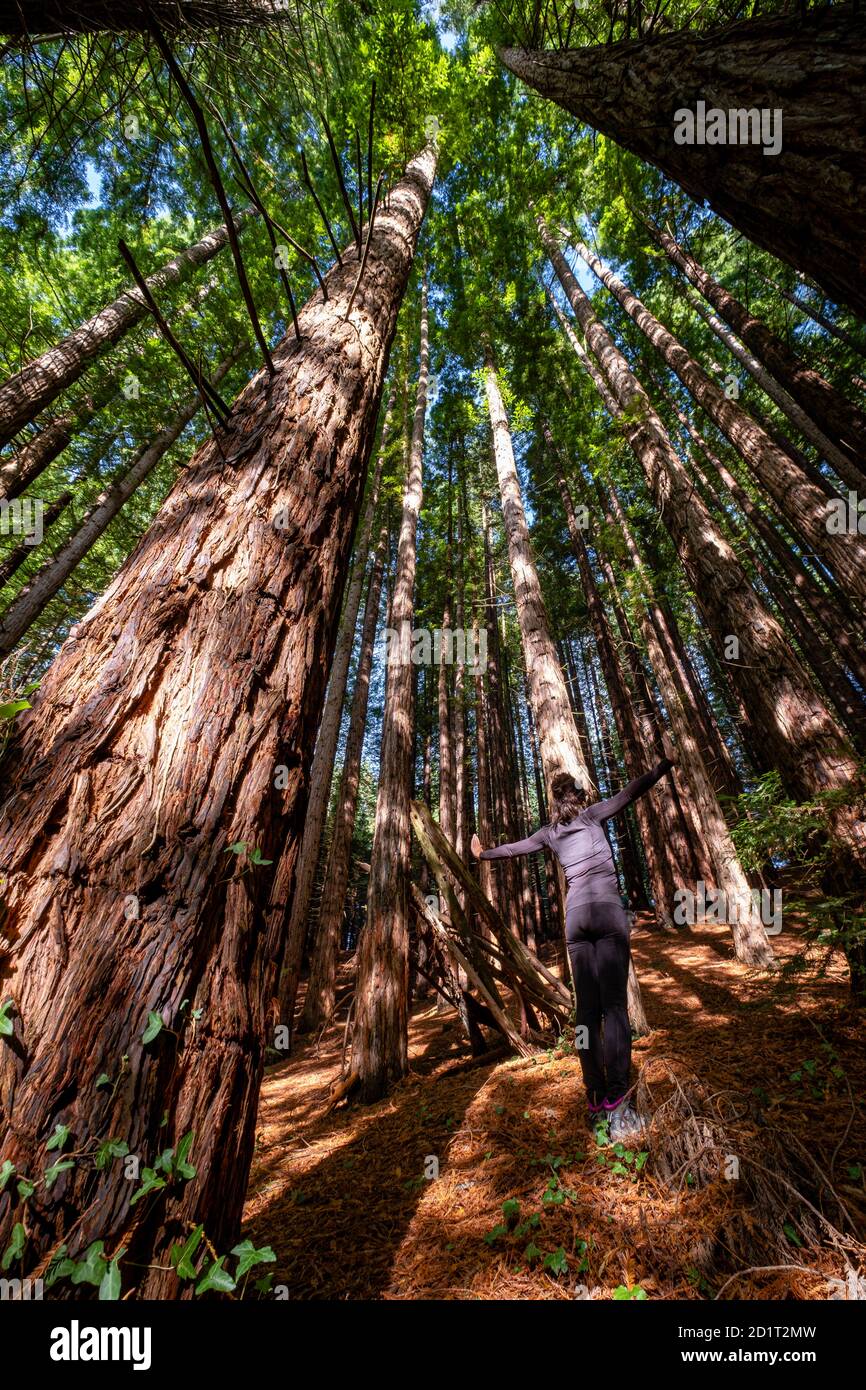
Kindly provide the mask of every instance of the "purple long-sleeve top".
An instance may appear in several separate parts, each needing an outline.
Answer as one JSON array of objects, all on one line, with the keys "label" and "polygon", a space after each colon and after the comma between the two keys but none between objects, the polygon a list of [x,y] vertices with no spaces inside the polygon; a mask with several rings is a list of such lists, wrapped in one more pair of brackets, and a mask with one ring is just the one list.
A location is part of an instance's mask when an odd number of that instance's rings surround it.
[{"label": "purple long-sleeve top", "polygon": [[542,826],[527,838],[484,850],[480,857],[488,860],[514,857],[549,848],[559,859],[566,877],[569,906],[591,902],[620,901],[620,890],[610,845],[603,827],[605,821],[616,815],[652,787],[674,764],[665,757],[650,771],[631,781],[613,797],[590,804],[575,819],[563,824]]}]

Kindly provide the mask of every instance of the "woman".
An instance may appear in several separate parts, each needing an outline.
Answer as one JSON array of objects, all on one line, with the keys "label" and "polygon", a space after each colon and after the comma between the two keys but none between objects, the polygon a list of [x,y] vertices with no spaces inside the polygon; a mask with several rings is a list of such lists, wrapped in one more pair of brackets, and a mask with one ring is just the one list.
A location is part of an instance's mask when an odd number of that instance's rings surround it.
[{"label": "woman", "polygon": [[616,1141],[640,1132],[641,1124],[628,1099],[631,1059],[631,1032],[627,1009],[627,985],[630,954],[630,922],[622,904],[615,866],[603,824],[647,791],[676,764],[676,755],[668,736],[663,737],[664,758],[651,771],[632,781],[612,798],[587,805],[587,793],[564,771],[552,778],[552,821],[524,840],[484,850],[475,834],[470,844],[475,857],[488,860],[514,857],[549,848],[557,855],[567,879],[566,939],[577,999],[576,1026],[586,1030],[579,1054],[588,1099],[590,1126],[597,1130],[601,1120],[609,1119],[609,1139]]}]

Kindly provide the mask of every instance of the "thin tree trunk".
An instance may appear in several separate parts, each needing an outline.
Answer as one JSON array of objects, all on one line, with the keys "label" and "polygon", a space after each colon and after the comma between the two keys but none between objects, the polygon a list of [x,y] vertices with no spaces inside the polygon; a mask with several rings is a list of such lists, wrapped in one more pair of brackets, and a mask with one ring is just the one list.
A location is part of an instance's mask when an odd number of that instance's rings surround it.
[{"label": "thin tree trunk", "polygon": [[[180,436],[202,407],[202,397],[195,395],[189,399],[171,422],[139,453],[130,467],[98,496],[79,526],[56,553],[17,594],[0,621],[0,657],[8,655],[67,579],[75,567],[96,542],[124,505]],[[245,349],[245,345],[238,349],[214,371],[213,381],[221,380]]]},{"label": "thin tree trunk", "polygon": [[369,493],[365,516],[355,549],[351,577],[345,599],[324,707],[315,746],[304,832],[295,875],[295,885],[286,931],[286,944],[280,992],[281,1019],[291,1032],[307,932],[307,921],[318,861],[321,838],[327,815],[330,789],[353,646],[378,500],[396,390],[392,387],[383,422],[376,466]]},{"label": "thin tree trunk", "polygon": [[[32,420],[64,390],[79,378],[92,361],[101,356],[142,320],[150,315],[140,289],[125,289],[118,297],[52,347],[30,362],[0,387],[0,445],[7,443],[25,424]],[[156,297],[218,254],[228,243],[228,230],[222,225],[205,235],[201,240],[183,251],[146,279],[147,286]],[[238,230],[253,213],[252,207],[235,212],[234,222]]]},{"label": "thin tree trunk", "polygon": [[789,421],[848,486],[856,489],[866,483],[866,475],[856,457],[845,451],[818,427],[807,412],[733,333],[722,321],[720,317],[687,292],[687,302],[758,384],[765,395],[777,405]]},{"label": "thin tree trunk", "polygon": [[404,495],[390,627],[393,635],[389,650],[378,791],[367,903],[367,921],[359,944],[350,1073],[357,1074],[362,1101],[371,1102],[384,1095],[389,1085],[404,1076],[408,1067],[408,994],[409,878],[411,847],[410,809],[413,787],[414,666],[411,660],[417,533],[423,488],[424,437],[429,365],[427,287],[426,274],[422,289],[419,368],[406,489]]},{"label": "thin tree trunk", "polygon": [[543,771],[549,796],[552,779],[558,771],[567,771],[584,789],[592,790],[566,688],[554,643],[535,565],[513,452],[510,429],[498,381],[492,350],[487,344],[485,362],[485,383],[503,511],[516,604]]},{"label": "thin tree trunk", "polygon": [[[701,203],[705,202],[753,242],[810,275],[836,303],[846,303],[866,318],[861,250],[866,214],[866,128],[857,113],[866,109],[866,58],[862,16],[850,5],[835,6],[741,21],[708,31],[682,30],[653,38],[564,51],[499,50],[502,61],[517,77],[626,149],[658,167]],[[782,151],[766,156],[760,143],[732,143],[721,152],[716,145],[676,142],[676,111],[697,109],[697,101],[726,112],[743,108],[745,101],[784,115]]]},{"label": "thin tree trunk", "polygon": [[[9,580],[33,553],[34,547],[22,540],[0,564],[0,590],[6,585]],[[50,504],[44,512],[42,520],[43,532],[48,530],[53,523],[71,501],[73,494],[67,490]]]},{"label": "thin tree trunk", "polygon": [[[573,551],[576,559],[593,633],[610,699],[628,777],[632,779],[642,774],[650,762],[653,749],[645,747],[628,688],[620,664],[608,620],[599,596],[584,539],[576,520],[572,498],[562,470],[561,457],[546,425],[545,436],[554,455],[558,482]],[[682,874],[673,871],[671,862],[672,838],[666,831],[666,821],[675,810],[670,797],[654,787],[647,796],[638,799],[634,806],[645,851],[652,895],[660,921],[666,925],[672,925],[673,894]]]},{"label": "thin tree trunk", "polygon": [[810,318],[831,335],[862,357],[866,356],[863,347],[822,313],[780,285],[776,281],[765,276],[758,270],[759,277],[805,316]]},{"label": "thin tree trunk", "polygon": [[648,223],[651,233],[667,254],[671,262],[695,287],[773,376],[798,402],[823,431],[847,450],[850,461],[862,472],[866,455],[866,415],[835,387],[799,357],[759,319],[718,282],[665,230]]},{"label": "thin tree trunk", "polygon": [[117,390],[117,381],[110,377],[75,406],[63,411],[45,424],[38,434],[21,446],[13,456],[0,462],[0,495],[11,499],[20,496],[47,468],[71,442],[76,433],[80,432],[111,398]]},{"label": "thin tree trunk", "polygon": [[[328,302],[317,292],[300,313],[301,341],[292,334],[274,351],[276,375],[259,370],[236,402],[228,427],[201,447],[114,583],[65,645],[17,728],[4,764],[5,998],[13,1001],[14,1033],[0,1050],[0,1086],[6,1119],[0,1152],[36,1180],[45,1168],[45,1137],[67,1124],[79,1153],[117,1136],[146,1164],[192,1130],[193,1181],[176,1181],[130,1210],[131,1187],[118,1163],[95,1176],[92,1164],[79,1162],[28,1202],[29,1240],[21,1274],[42,1266],[62,1238],[73,1258],[95,1239],[128,1246],[121,1273],[146,1297],[176,1297],[181,1290],[168,1254],[179,1233],[201,1223],[221,1253],[237,1239],[254,1141],[257,1097],[273,1023],[285,920],[304,820],[313,737],[323,703],[352,543],[397,318],[435,171],[435,150],[429,145],[410,165],[373,227],[365,276],[348,259],[327,274]],[[8,1200],[0,1215],[2,1248],[18,1213]],[[149,1012],[163,1020],[158,1036],[143,1044]],[[289,768],[288,785],[274,789],[277,766]]]},{"label": "thin tree trunk", "polygon": [[333,833],[324,881],[318,925],[313,948],[310,972],[299,1031],[311,1031],[321,1026],[332,1014],[335,1001],[336,959],[350,868],[352,838],[356,813],[372,664],[389,533],[387,521],[381,529],[368,584],[356,680],[354,689]]},{"label": "thin tree trunk", "polygon": [[831,516],[827,497],[806,478],[785,452],[777,447],[760,426],[709,378],[686,350],[612,271],[583,243],[576,244],[576,250],[612,294],[747,463],[756,478],[809,547],[824,561],[845,591],[866,599],[866,541],[858,536],[836,535],[827,527]]}]

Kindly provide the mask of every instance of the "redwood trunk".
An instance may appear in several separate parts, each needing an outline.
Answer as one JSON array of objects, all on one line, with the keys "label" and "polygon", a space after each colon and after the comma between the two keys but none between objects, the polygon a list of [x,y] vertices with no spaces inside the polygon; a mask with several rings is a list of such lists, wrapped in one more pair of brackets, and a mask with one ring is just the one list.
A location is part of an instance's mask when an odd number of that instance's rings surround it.
[{"label": "redwood trunk", "polygon": [[[838,303],[846,303],[866,318],[863,229],[866,224],[866,126],[859,115],[866,107],[866,49],[863,17],[852,5],[835,6],[743,21],[707,31],[688,30],[590,48],[543,52],[506,48],[499,54],[506,66],[526,83],[626,149],[660,168],[700,203],[706,203],[752,241],[811,276]],[[682,108],[694,111],[699,100],[726,111],[747,106],[784,111],[782,152],[767,156],[757,144],[708,145],[675,143],[675,113]]]},{"label": "redwood trunk", "polygon": [[[17,728],[4,773],[4,999],[14,1000],[14,1033],[0,1049],[0,1081],[5,1127],[0,1153],[36,1180],[46,1166],[45,1142],[57,1123],[68,1124],[78,1153],[114,1136],[148,1164],[192,1129],[195,1176],[129,1208],[132,1187],[115,1165],[99,1173],[84,1158],[30,1200],[25,1275],[68,1238],[71,1257],[97,1239],[129,1247],[121,1274],[149,1298],[179,1294],[168,1251],[177,1236],[201,1221],[221,1254],[237,1237],[254,1142],[256,1105],[272,1025],[284,930],[305,812],[314,733],[321,711],[354,531],[397,318],[435,171],[435,151],[429,146],[410,165],[373,230],[366,273],[348,310],[359,267],[348,260],[328,273],[328,302],[316,293],[300,314],[301,343],[292,335],[275,349],[276,376],[260,370],[237,400],[227,429],[201,446],[116,580],[62,650]],[[166,1025],[152,1043],[141,1043],[150,1010]],[[5,1201],[0,1242],[5,1248],[16,1213]],[[278,765],[289,768],[288,786],[274,785]],[[227,852],[236,841],[248,846],[243,856]],[[98,1087],[103,1071],[117,1084]]]},{"label": "redwood trunk", "polygon": [[414,609],[417,531],[423,491],[424,436],[429,364],[427,286],[426,276],[422,288],[419,370],[406,489],[404,494],[390,626],[396,637],[389,646],[379,780],[367,904],[367,919],[358,948],[355,1006],[350,1072],[358,1077],[361,1099],[367,1103],[379,1099],[408,1070],[409,886],[411,843],[410,810],[413,789],[415,668],[410,659]]}]

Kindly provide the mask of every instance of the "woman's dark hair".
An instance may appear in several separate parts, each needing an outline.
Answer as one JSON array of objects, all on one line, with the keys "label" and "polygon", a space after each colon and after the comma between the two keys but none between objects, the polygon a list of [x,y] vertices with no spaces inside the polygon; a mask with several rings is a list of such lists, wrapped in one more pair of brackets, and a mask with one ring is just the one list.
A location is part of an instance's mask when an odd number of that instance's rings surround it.
[{"label": "woman's dark hair", "polygon": [[572,776],[564,771],[554,775],[551,784],[552,799],[551,810],[551,824],[556,825],[567,823],[576,818],[587,805],[587,792],[577,784]]}]

